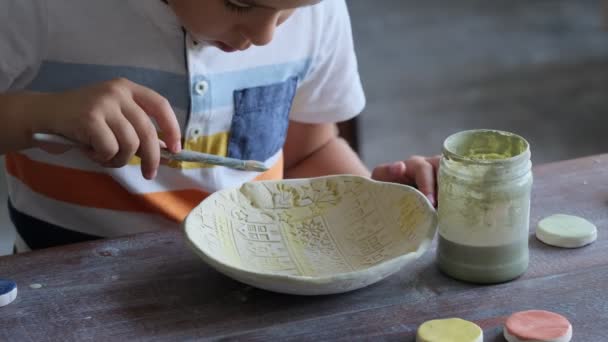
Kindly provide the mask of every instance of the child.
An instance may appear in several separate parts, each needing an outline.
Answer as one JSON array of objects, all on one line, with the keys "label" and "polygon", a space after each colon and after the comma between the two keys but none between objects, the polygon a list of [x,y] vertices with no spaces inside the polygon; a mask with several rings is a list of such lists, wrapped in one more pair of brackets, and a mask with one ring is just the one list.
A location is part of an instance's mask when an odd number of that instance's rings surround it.
[{"label": "child", "polygon": [[[342,174],[370,175],[357,156],[337,135],[335,122],[350,119],[362,110],[365,101],[358,74],[348,13],[344,0],[54,0],[4,0],[0,6],[0,153],[6,154],[10,215],[19,233],[31,249],[178,226],[188,212],[211,192],[241,184],[246,181]],[[371,175],[376,179],[415,185],[433,200],[437,158],[412,157],[408,161],[378,166]],[[264,162],[271,170],[262,174],[182,162],[160,163],[159,144],[174,152],[184,149]],[[82,143],[86,147],[52,154],[49,146],[35,145],[31,135],[38,132],[58,134]]]}]

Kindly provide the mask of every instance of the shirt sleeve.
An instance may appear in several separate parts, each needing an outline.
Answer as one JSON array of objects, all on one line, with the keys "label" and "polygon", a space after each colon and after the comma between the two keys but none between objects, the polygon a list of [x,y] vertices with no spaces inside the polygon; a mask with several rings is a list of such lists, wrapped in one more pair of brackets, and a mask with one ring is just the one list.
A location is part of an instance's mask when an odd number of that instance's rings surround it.
[{"label": "shirt sleeve", "polygon": [[359,114],[365,106],[365,98],[360,79],[354,47],[350,18],[346,4],[344,0],[330,0],[314,6],[313,15],[321,16],[323,24],[315,28],[318,41],[311,63],[310,70],[299,85],[293,103],[290,118],[295,121],[310,123],[339,122],[347,120]]},{"label": "shirt sleeve", "polygon": [[47,25],[44,5],[47,1],[39,0],[2,0],[0,4],[0,92],[22,89],[34,78],[39,67],[42,54],[45,49]]}]

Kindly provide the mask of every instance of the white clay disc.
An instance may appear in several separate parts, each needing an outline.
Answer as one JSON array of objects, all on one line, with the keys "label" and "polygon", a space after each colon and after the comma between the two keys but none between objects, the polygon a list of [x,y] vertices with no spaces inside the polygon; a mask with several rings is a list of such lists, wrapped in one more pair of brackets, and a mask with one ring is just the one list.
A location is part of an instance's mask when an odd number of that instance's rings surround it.
[{"label": "white clay disc", "polygon": [[569,321],[563,316],[553,312],[542,310],[530,310],[515,313],[509,317],[505,323],[503,332],[505,339],[509,342],[567,342],[571,341],[572,335],[572,327]]},{"label": "white clay disc", "polygon": [[576,216],[561,214],[556,214],[542,219],[538,224],[536,232],[536,237],[541,241],[549,245],[567,248],[575,248],[584,246],[591,243],[597,239],[597,229],[595,225],[585,219]]},{"label": "white clay disc", "polygon": [[17,295],[17,284],[13,281],[4,279],[0,279],[0,307],[5,306],[9,304],[15,300]]}]

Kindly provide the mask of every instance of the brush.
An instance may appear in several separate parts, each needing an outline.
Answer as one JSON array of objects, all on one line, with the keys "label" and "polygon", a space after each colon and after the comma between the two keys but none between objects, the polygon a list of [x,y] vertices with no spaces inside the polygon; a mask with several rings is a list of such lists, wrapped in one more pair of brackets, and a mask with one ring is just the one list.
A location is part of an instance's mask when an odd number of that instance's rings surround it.
[{"label": "brush", "polygon": [[[170,160],[185,162],[192,162],[226,167],[239,170],[248,171],[264,172],[269,169],[261,162],[253,160],[244,160],[187,150],[183,150],[177,153],[173,153],[161,147],[161,157]],[[35,133],[33,136],[33,140],[39,143],[46,144],[51,144],[67,146],[82,147],[81,143],[71,140],[59,135],[42,133]]]}]

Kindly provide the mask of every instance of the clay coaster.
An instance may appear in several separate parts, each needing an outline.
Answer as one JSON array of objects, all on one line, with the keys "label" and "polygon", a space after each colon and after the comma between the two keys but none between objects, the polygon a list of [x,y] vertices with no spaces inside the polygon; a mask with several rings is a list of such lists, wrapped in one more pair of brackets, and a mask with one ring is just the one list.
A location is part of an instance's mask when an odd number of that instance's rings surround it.
[{"label": "clay coaster", "polygon": [[17,295],[17,286],[15,282],[11,280],[0,279],[0,307],[5,306],[9,304],[14,301]]},{"label": "clay coaster", "polygon": [[562,214],[557,214],[545,218],[540,221],[537,226],[536,235],[539,240],[549,245],[566,248],[576,248],[584,246],[591,243],[597,239],[597,229],[595,225],[583,218],[575,216]]},{"label": "clay coaster", "polygon": [[441,319],[428,321],[424,323],[418,328],[416,342],[483,342],[483,332],[479,326],[472,322],[457,318],[450,318],[448,319]]},{"label": "clay coaster", "polygon": [[572,337],[572,327],[569,321],[564,317],[556,313],[542,310],[529,310],[515,313],[508,318],[504,326],[504,337],[509,342],[531,341],[544,342],[569,342]]}]

